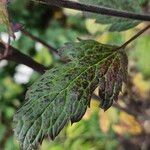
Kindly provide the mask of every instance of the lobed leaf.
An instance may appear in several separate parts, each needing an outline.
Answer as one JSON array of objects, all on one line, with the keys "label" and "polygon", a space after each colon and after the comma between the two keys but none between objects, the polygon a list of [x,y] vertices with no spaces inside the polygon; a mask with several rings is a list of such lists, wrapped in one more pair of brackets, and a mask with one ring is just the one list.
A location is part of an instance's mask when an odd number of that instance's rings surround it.
[{"label": "lobed leaf", "polygon": [[105,110],[112,106],[114,100],[117,101],[119,93],[121,89],[122,85],[122,83],[127,81],[127,73],[128,59],[125,53],[124,52],[120,52],[114,59],[110,60],[112,62],[110,66],[107,70],[107,72],[99,81],[99,95],[102,102],[101,103],[101,108]]},{"label": "lobed leaf", "polygon": [[[101,106],[105,110],[109,108],[114,100],[115,100],[121,89],[122,82],[125,81],[127,69],[126,56],[124,52],[116,50],[117,46],[104,45],[92,40],[83,41],[81,40],[80,42],[67,44],[61,49],[59,51],[62,56],[69,58],[70,61],[64,65],[58,65],[54,68],[48,71],[36,82],[31,87],[28,91],[26,97],[27,102],[23,106],[16,114],[14,117],[14,119],[16,126],[15,130],[15,134],[20,142],[23,149],[26,150],[30,150],[37,147],[39,143],[41,143],[44,137],[47,135],[53,140],[59,133],[68,122],[72,123],[77,122],[82,118],[85,113],[88,106],[90,106],[90,101],[94,90],[100,85],[102,102]],[[108,88],[114,91],[109,93]],[[102,85],[103,81],[105,81],[105,86]],[[114,79],[113,77],[114,74],[116,74]],[[114,80],[111,83],[110,79]],[[104,97],[104,92],[106,93]]]}]

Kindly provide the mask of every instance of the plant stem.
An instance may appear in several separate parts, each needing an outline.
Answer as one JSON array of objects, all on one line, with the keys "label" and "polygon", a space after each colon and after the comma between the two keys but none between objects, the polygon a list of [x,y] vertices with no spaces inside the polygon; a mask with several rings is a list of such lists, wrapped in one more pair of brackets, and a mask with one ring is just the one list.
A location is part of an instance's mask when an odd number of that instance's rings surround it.
[{"label": "plant stem", "polygon": [[150,21],[150,15],[142,14],[140,14],[129,12],[118,10],[106,7],[99,6],[93,5],[84,4],[77,2],[70,1],[64,0],[40,0],[39,3],[43,3],[49,5],[54,5],[58,7],[61,7],[73,9],[81,11],[85,11],[98,14],[112,16],[118,17],[131,19],[143,21]]},{"label": "plant stem", "polygon": [[149,29],[150,29],[150,24],[147,26],[139,32],[136,34],[126,42],[118,48],[116,49],[124,49],[125,47],[136,39],[142,34]]},{"label": "plant stem", "polygon": [[41,74],[43,74],[47,69],[46,67],[39,63],[33,60],[33,59],[26,55],[20,52],[20,51],[13,47],[9,45],[8,53],[5,55],[4,55],[1,53],[5,51],[5,46],[1,41],[0,43],[0,60],[4,60],[3,59],[16,62],[16,63],[23,64],[27,66],[32,68],[34,70]]}]

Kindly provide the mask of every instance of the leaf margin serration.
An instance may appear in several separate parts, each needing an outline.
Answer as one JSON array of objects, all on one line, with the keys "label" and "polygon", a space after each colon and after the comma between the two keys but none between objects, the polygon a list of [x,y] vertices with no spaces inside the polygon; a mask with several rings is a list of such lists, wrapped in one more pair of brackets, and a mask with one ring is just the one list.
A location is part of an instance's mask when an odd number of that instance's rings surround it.
[{"label": "leaf margin serration", "polygon": [[[70,116],[66,119],[61,127],[58,128],[60,128],[59,131],[57,129],[51,128],[53,129],[48,129],[48,131],[46,132],[46,131],[37,139],[36,140],[37,136],[35,138],[33,142],[35,143],[31,143],[29,140],[28,142],[25,136],[26,143],[23,138],[22,140],[22,135],[20,135],[20,128],[19,126],[21,125],[16,126],[15,133],[15,134],[18,138],[20,142],[21,141],[23,149],[25,149],[29,150],[38,145],[39,142],[40,144],[46,134],[50,134],[51,139],[54,139],[55,137],[61,130],[67,122],[71,121],[72,123],[80,120],[84,114],[86,110],[86,109],[90,103],[90,99],[92,95],[92,93],[98,85],[98,81],[95,84],[95,81],[93,81],[94,83],[91,93],[86,96],[85,106],[83,109],[83,113],[77,118],[73,115],[75,114],[70,114],[73,116]],[[63,68],[63,64],[62,66],[59,66],[48,71],[38,80],[38,82],[35,82],[32,87],[31,87],[27,93],[26,98],[28,100],[24,106],[24,107],[19,110],[16,114],[14,118],[14,121],[22,124],[21,119],[26,119],[25,116],[27,112],[26,111],[27,108],[29,112],[31,108],[30,102],[31,102],[30,98],[36,94],[37,90],[34,91],[33,88],[41,85],[43,81],[42,79],[44,76],[44,80],[46,78],[49,73],[51,73],[52,70],[56,70],[55,71]],[[68,65],[73,65],[77,64],[82,66],[80,69],[83,67],[82,64],[87,65],[88,61],[84,64],[84,62],[80,63],[81,59],[83,61],[85,60],[83,58],[86,56],[81,57],[77,54],[75,58],[72,58],[72,61],[67,64]],[[83,43],[83,45],[91,42],[92,44],[93,42],[93,46],[96,50],[96,46],[94,45],[99,45],[103,47],[105,51],[109,45],[104,45],[97,42],[91,40],[83,41],[81,40],[79,44],[76,48],[75,50],[80,47],[80,43]],[[90,66],[89,64],[88,69],[83,70],[85,71],[83,72],[86,73],[86,71],[95,66],[96,66],[96,69],[94,73],[95,74],[97,73],[97,77],[94,75],[96,78],[97,81],[98,79],[98,72],[101,71],[97,69],[99,69],[99,64],[101,64],[103,62],[105,62],[105,57],[104,60],[102,58],[102,62],[100,61],[99,61],[95,64],[94,64]],[[112,51],[108,56],[109,59],[111,56],[115,56],[118,52],[114,51],[113,50],[117,48],[116,46],[110,46]],[[25,134],[26,137],[29,132],[28,132],[31,128],[32,127],[30,127]],[[78,77],[74,78],[76,79],[82,75],[84,73],[82,72],[81,72]],[[41,79],[40,85],[37,84]],[[90,50],[90,52],[94,53],[93,50]],[[81,53],[83,52],[84,55],[85,48]],[[79,56],[80,60],[80,61],[77,59]],[[30,107],[30,109],[28,109],[28,104]],[[38,137],[39,136],[40,130],[38,133]],[[79,69],[77,65],[76,72],[78,68]],[[63,90],[58,94],[62,93]],[[47,133],[49,131],[52,134],[48,133]],[[88,75],[90,72],[87,73],[87,74]],[[78,51],[79,53],[80,54],[80,51]],[[90,63],[93,61],[89,60],[91,61]],[[71,103],[70,106],[72,106]],[[73,118],[71,119],[70,117],[71,117]],[[29,94],[32,93],[31,95]],[[103,52],[105,52],[104,50]],[[70,83],[69,85],[71,85]],[[25,121],[24,123],[26,123]],[[34,121],[33,123],[35,123]],[[19,131],[17,131],[18,129]],[[48,105],[49,107],[49,104]],[[45,113],[45,110],[44,111]]]}]

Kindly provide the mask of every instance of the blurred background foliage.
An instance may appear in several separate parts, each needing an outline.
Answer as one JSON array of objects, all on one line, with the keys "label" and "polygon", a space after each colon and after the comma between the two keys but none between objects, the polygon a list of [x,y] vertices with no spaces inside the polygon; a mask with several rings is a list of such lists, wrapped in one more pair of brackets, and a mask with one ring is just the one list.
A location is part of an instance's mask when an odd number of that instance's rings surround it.
[{"label": "blurred background foliage", "polygon": [[[150,150],[150,106],[150,32],[147,32],[134,42],[127,47],[129,58],[129,83],[120,96],[118,103],[123,109],[119,109],[115,106],[104,112],[98,108],[98,103],[96,100],[92,100],[91,104],[91,108],[87,110],[86,114],[80,122],[72,125],[68,124],[55,141],[51,141],[47,138],[43,143],[40,150],[117,150]],[[112,33],[107,31],[108,26],[94,23],[95,20],[85,19],[80,12],[66,9],[62,9],[55,7],[49,7],[45,5],[41,5],[25,1],[27,0],[15,0],[13,4],[9,5],[9,10],[12,16],[14,22],[19,22],[23,24],[26,30],[43,40],[57,49],[65,43],[65,42],[76,41],[78,37],[85,39],[94,39],[102,43],[113,44],[120,45],[145,26],[144,22],[135,28],[121,33],[114,32]],[[19,146],[13,135],[13,116],[16,111],[24,102],[25,93],[27,89],[40,75],[31,69],[23,65],[3,60],[0,63],[0,150],[19,150]],[[58,63],[58,58],[53,56],[51,52],[40,44],[26,36],[19,31],[16,35],[16,41],[12,41],[12,45],[17,48],[22,52],[30,56],[37,61],[49,67],[50,67]],[[0,34],[2,39],[6,36],[4,32]]]}]

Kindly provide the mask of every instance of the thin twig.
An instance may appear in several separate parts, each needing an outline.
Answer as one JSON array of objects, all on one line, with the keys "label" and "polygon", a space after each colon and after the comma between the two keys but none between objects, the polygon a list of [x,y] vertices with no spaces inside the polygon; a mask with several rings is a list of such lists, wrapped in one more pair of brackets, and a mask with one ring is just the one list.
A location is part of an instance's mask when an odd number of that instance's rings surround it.
[{"label": "thin twig", "polygon": [[32,68],[34,70],[41,74],[43,74],[47,69],[46,67],[39,63],[33,60],[33,59],[26,55],[22,53],[18,50],[15,48],[11,46],[9,46],[9,50],[7,54],[8,55],[3,55],[5,50],[5,46],[1,41],[0,43],[0,60],[4,60],[3,59],[16,62],[16,63],[23,64],[27,66]]},{"label": "thin twig", "polygon": [[49,5],[54,5],[58,7],[61,7],[73,9],[81,11],[85,11],[98,14],[112,16],[118,17],[131,19],[143,21],[150,21],[150,15],[144,14],[140,14],[129,12],[118,10],[106,7],[99,6],[93,5],[84,4],[77,2],[66,0],[40,0],[39,3],[43,3]]},{"label": "thin twig", "polygon": [[57,49],[56,49],[42,40],[35,36],[31,34],[31,33],[24,29],[21,29],[22,33],[27,36],[31,38],[31,39],[40,43],[44,46],[48,48],[50,52],[52,52],[58,55],[58,53]]},{"label": "thin twig", "polygon": [[142,34],[149,29],[150,29],[150,24],[147,26],[139,32],[136,34],[126,42],[118,48],[116,49],[124,49],[125,47],[136,39]]}]

